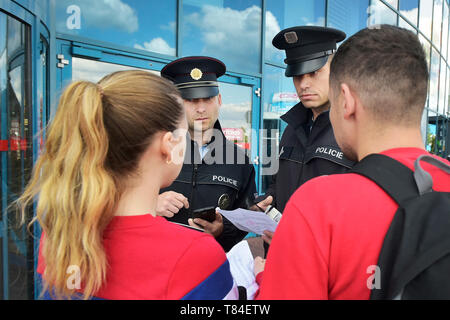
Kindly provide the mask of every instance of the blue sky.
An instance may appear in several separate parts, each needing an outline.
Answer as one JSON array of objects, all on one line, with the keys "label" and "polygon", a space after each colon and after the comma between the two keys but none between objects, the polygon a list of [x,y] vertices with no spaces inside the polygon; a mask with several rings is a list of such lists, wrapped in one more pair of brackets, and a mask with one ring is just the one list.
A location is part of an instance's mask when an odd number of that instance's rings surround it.
[{"label": "blue sky", "polygon": [[[160,47],[167,52],[158,52],[166,54],[175,54],[176,8],[176,0],[153,1],[131,0],[57,0],[55,8],[55,13],[57,21],[56,25],[59,32],[73,34],[131,47],[138,47],[141,49],[156,49],[150,46],[151,41],[159,38],[163,40],[167,46]],[[71,29],[67,28],[67,21],[71,15],[65,11],[71,5],[75,5],[80,8],[81,18],[81,29]],[[160,45],[164,42],[160,41]]]}]

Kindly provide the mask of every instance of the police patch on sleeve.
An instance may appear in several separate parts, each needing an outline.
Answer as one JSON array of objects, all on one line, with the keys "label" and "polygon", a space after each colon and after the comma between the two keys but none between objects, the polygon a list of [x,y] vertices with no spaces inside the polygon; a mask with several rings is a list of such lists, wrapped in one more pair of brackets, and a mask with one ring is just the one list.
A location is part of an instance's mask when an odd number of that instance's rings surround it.
[{"label": "police patch on sleeve", "polygon": [[332,146],[316,146],[318,145],[308,148],[305,159],[305,163],[309,162],[312,158],[320,158],[328,160],[348,168],[352,168],[354,164],[353,162],[349,160],[345,157],[343,152],[339,148]]},{"label": "police patch on sleeve", "polygon": [[333,157],[340,160],[343,160],[344,156],[343,152],[341,150],[330,147],[317,147],[315,151],[315,154],[325,155]]}]

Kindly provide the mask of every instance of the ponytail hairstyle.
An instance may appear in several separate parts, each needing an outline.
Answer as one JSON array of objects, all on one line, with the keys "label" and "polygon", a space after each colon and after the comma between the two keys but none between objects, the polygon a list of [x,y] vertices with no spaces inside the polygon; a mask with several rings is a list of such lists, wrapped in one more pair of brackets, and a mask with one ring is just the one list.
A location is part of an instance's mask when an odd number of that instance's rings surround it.
[{"label": "ponytail hairstyle", "polygon": [[103,246],[103,232],[113,217],[115,208],[124,190],[126,178],[136,173],[139,159],[150,143],[155,132],[171,132],[177,129],[184,115],[184,111],[179,93],[171,83],[160,77],[144,71],[120,71],[107,76],[97,84],[84,81],[75,82],[68,86],[60,98],[58,110],[49,128],[44,150],[35,165],[31,179],[23,194],[17,201],[24,222],[27,207],[33,203],[34,198],[38,197],[35,217],[30,224],[38,221],[43,230],[44,240],[41,250],[46,266],[43,276],[44,288],[43,293],[47,290],[58,298],[68,298],[76,292],[67,285],[71,266],[76,266],[80,272],[80,280],[85,300],[92,297],[105,282],[108,266],[107,258]]}]

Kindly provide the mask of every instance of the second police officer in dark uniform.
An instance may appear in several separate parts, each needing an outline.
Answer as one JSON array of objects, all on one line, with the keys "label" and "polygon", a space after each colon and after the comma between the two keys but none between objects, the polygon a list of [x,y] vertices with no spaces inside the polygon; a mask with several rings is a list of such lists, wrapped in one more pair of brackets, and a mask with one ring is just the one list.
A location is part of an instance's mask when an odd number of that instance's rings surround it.
[{"label": "second police officer in dark uniform", "polygon": [[[346,172],[353,166],[352,162],[345,158],[335,139],[329,117],[329,111],[330,105],[328,97],[329,79],[329,68],[332,56],[336,49],[338,43],[345,39],[346,34],[336,29],[321,27],[306,26],[302,27],[295,27],[283,30],[273,39],[273,44],[277,49],[286,50],[287,77],[292,77],[296,90],[301,101],[286,114],[281,117],[288,125],[281,139],[279,157],[279,172],[272,177],[272,183],[266,193],[266,199],[258,204],[263,210],[271,203],[275,208],[282,212],[293,193],[303,184],[313,178],[320,176]],[[265,240],[270,241],[271,234]]]},{"label": "second police officer in dark uniform", "polygon": [[226,68],[222,62],[216,59],[208,57],[185,57],[169,63],[161,72],[162,76],[174,82],[181,92],[189,126],[190,139],[187,139],[187,148],[183,166],[180,175],[170,187],[161,190],[158,202],[157,213],[170,221],[187,225],[203,227],[206,232],[211,233],[226,251],[230,250],[234,245],[243,239],[246,233],[239,230],[224,217],[217,213],[215,222],[210,223],[204,220],[190,220],[194,210],[209,207],[218,207],[224,210],[233,210],[239,208],[247,208],[253,204],[256,195],[255,172],[254,168],[244,151],[225,138],[218,120],[218,114],[222,101],[217,82],[217,78],[225,74]]}]

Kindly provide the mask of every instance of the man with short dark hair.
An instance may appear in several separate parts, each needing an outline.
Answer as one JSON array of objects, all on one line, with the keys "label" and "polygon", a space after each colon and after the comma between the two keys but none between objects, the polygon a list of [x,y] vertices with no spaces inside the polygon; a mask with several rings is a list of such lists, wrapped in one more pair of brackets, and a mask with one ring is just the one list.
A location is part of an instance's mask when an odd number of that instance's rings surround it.
[{"label": "man with short dark hair", "polygon": [[[384,239],[398,206],[396,202],[375,183],[361,175],[350,173],[313,179],[302,186],[292,197],[288,203],[271,245],[262,281],[259,299],[368,299],[371,293],[373,276]],[[419,156],[427,154],[421,134],[421,119],[427,95],[428,72],[425,54],[417,36],[408,30],[385,25],[372,29],[364,29],[353,36],[340,46],[331,64],[330,93],[331,110],[330,116],[337,142],[347,157],[358,162],[372,154],[381,154],[396,160],[412,170]],[[422,167],[430,173],[434,181],[433,189],[437,191],[450,192],[450,178],[448,174],[425,162]],[[261,281],[261,273],[256,277]]]}]

